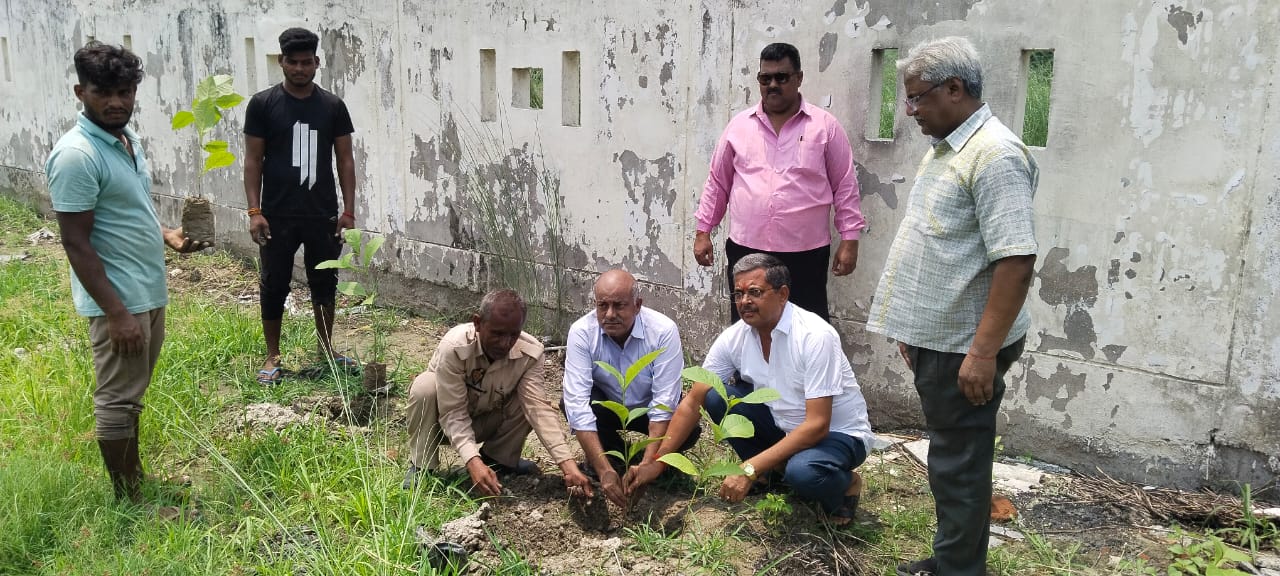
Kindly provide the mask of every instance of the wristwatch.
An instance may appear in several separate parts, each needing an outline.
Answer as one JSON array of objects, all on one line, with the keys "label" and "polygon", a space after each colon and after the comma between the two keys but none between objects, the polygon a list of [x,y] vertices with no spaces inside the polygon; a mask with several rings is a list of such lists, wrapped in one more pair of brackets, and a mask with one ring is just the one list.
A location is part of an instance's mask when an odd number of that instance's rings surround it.
[{"label": "wristwatch", "polygon": [[744,462],[741,468],[748,479],[754,481],[756,478],[756,474],[754,466],[749,462]]}]

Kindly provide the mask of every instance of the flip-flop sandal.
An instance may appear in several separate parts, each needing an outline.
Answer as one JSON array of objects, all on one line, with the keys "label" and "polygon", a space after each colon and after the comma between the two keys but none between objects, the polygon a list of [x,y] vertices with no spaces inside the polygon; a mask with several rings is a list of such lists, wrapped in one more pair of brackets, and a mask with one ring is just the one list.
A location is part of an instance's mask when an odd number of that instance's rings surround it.
[{"label": "flip-flop sandal", "polygon": [[828,519],[834,525],[842,527],[850,525],[854,519],[857,511],[860,499],[860,494],[856,495],[844,495],[842,504],[833,511],[827,514]]},{"label": "flip-flop sandal", "polygon": [[283,377],[283,371],[278,365],[269,370],[264,369],[257,372],[257,382],[264,385],[274,385],[279,383]]},{"label": "flip-flop sandal", "polygon": [[[862,490],[866,486],[860,486],[858,493],[851,495],[847,494],[843,496],[843,500],[841,505],[827,515],[833,524],[840,526],[846,526],[851,524],[855,517],[860,501]],[[861,485],[861,476],[857,476]]]},{"label": "flip-flop sandal", "polygon": [[357,375],[360,371],[360,363],[354,359],[341,354],[332,358],[334,365],[340,368],[345,368],[348,373],[352,375]]}]

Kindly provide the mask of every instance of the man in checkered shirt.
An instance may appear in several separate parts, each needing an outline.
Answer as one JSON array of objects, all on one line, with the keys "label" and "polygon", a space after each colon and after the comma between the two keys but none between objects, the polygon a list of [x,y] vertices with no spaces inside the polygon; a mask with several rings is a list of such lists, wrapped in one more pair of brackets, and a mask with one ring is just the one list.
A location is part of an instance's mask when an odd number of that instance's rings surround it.
[{"label": "man in checkered shirt", "polygon": [[1039,171],[1027,148],[982,102],[982,73],[976,50],[967,39],[952,37],[919,44],[898,65],[904,79],[906,112],[933,141],[918,170],[905,215],[892,246],[869,313],[868,329],[894,339],[914,376],[930,436],[928,462],[930,486],[935,498],[938,523],[931,557],[897,566],[899,576],[973,576],[985,574],[996,414],[1005,389],[1003,376],[1022,352],[1030,318],[1023,305],[1032,278],[1037,246],[1034,234],[1032,202]]}]

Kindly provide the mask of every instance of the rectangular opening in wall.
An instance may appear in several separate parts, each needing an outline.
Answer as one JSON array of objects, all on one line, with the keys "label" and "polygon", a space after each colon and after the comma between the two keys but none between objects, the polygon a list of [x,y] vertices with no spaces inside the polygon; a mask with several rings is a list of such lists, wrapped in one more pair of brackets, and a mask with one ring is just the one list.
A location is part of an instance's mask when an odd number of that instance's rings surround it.
[{"label": "rectangular opening in wall", "polygon": [[282,67],[279,60],[280,54],[268,54],[263,55],[267,65],[266,83],[268,87],[284,81],[284,75]]},{"label": "rectangular opening in wall", "polygon": [[480,49],[481,121],[495,121],[497,117],[496,57],[496,51],[492,49]]},{"label": "rectangular opening in wall", "polygon": [[512,68],[512,106],[515,108],[530,108],[531,83],[530,80],[530,68]]},{"label": "rectangular opening in wall", "polygon": [[896,63],[899,52],[897,48],[873,49],[870,84],[868,93],[870,97],[867,117],[866,138],[874,140],[891,140],[894,136],[898,86]]},{"label": "rectangular opening in wall", "polygon": [[245,64],[246,68],[245,73],[246,85],[249,92],[253,92],[259,89],[256,64],[257,62],[256,47],[254,38],[246,37],[244,41]]},{"label": "rectangular opening in wall", "polygon": [[529,103],[531,109],[543,109],[544,77],[542,68],[531,68],[529,73],[530,81]]},{"label": "rectangular opening in wall", "polygon": [[1048,122],[1050,109],[1051,87],[1053,76],[1053,50],[1023,50],[1023,72],[1026,86],[1022,136],[1023,142],[1028,146],[1043,147],[1047,145]]},{"label": "rectangular opening in wall", "polygon": [[3,66],[3,80],[7,82],[12,82],[12,77],[8,39],[7,37],[0,37],[0,62]]},{"label": "rectangular opening in wall", "polygon": [[562,98],[561,108],[562,114],[562,126],[581,126],[581,96],[580,92],[581,78],[581,66],[580,51],[564,51],[562,55],[562,78],[561,82]]},{"label": "rectangular opening in wall", "polygon": [[132,36],[126,33],[123,37],[123,46],[126,50],[133,51],[133,47]]}]

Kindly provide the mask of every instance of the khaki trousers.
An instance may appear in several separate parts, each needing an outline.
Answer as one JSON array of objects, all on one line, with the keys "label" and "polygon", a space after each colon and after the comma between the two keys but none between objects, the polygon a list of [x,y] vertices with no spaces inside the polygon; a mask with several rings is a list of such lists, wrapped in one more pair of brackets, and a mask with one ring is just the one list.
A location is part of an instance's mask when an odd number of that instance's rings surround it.
[{"label": "khaki trousers", "polygon": [[[437,394],[437,378],[433,371],[425,371],[416,378],[410,388],[407,409],[408,431],[410,438],[410,463],[421,469],[436,469],[439,464],[439,446],[448,440],[442,431]],[[475,413],[473,405],[468,407],[475,441],[482,444],[481,453],[505,466],[516,467],[524,442],[532,428],[525,415],[519,394],[511,394],[505,403],[498,409],[482,413]]]},{"label": "khaki trousers", "polygon": [[151,381],[153,371],[159,357],[165,335],[165,307],[133,315],[141,326],[144,337],[144,349],[142,353],[132,357],[125,357],[113,351],[106,317],[89,317],[89,332],[92,349],[96,383],[94,394],[94,412],[97,438],[101,440],[115,440],[135,437],[138,416],[143,409],[142,399]]}]

